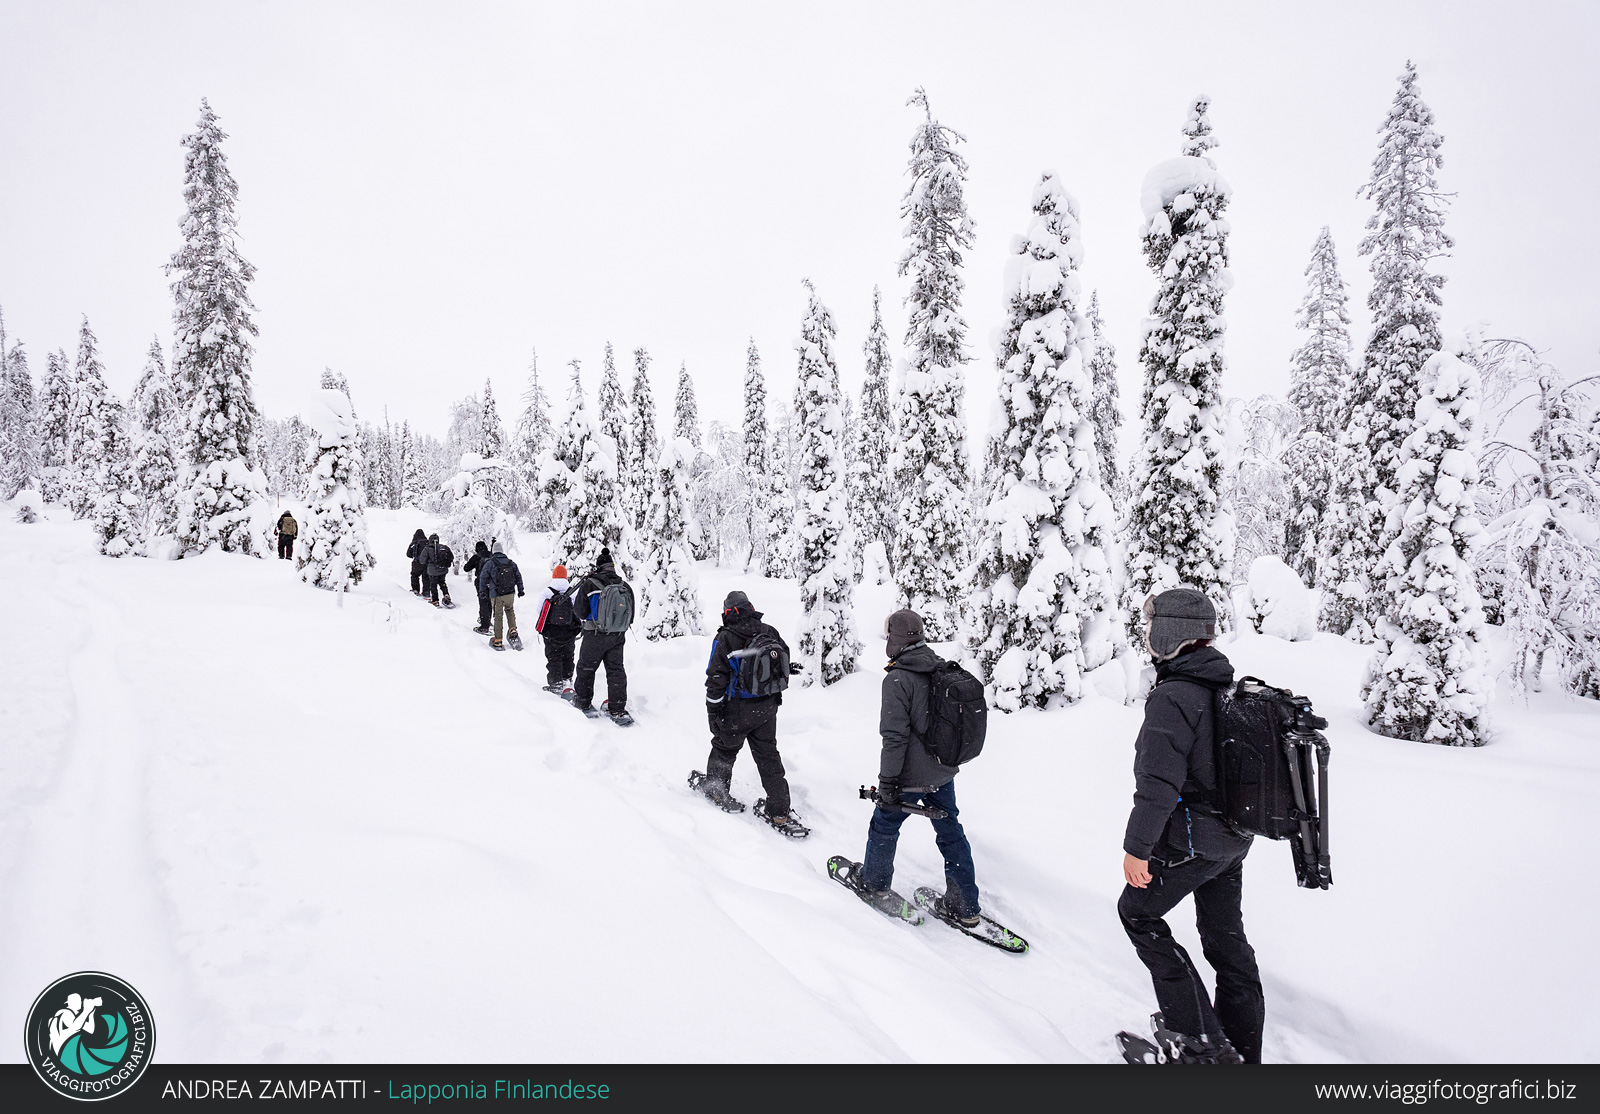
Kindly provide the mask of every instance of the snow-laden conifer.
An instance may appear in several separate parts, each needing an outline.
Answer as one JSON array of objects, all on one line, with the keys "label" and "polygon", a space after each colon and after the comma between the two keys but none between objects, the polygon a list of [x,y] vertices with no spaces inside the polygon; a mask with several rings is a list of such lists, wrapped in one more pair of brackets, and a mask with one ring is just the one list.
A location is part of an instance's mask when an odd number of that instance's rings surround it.
[{"label": "snow-laden conifer", "polygon": [[177,447],[181,432],[177,402],[165,364],[159,340],[152,338],[144,370],[131,397],[129,411],[133,466],[145,533],[152,538],[170,535],[176,529],[178,484]]},{"label": "snow-laden conifer", "polygon": [[616,487],[618,510],[626,517],[628,526],[632,530],[635,487],[641,483],[648,483],[647,475],[636,475],[629,466],[632,462],[632,438],[634,421],[630,401],[620,382],[612,345],[608,342],[605,346],[602,374],[596,397],[596,421],[598,431],[611,439],[614,446],[617,469]]},{"label": "snow-laden conifer", "polygon": [[65,468],[66,501],[76,517],[83,518],[93,513],[100,494],[106,442],[111,435],[111,425],[120,418],[121,407],[109,396],[98,351],[97,339],[84,316],[80,326],[78,350],[71,381],[71,402],[67,430]]},{"label": "snow-laden conifer", "polygon": [[688,549],[689,521],[689,474],[697,450],[683,438],[672,438],[662,446],[654,463],[655,476],[641,541],[644,554],[639,574],[640,622],[646,638],[652,641],[704,633],[693,562]]},{"label": "snow-laden conifer", "polygon": [[1092,348],[1087,358],[1087,366],[1094,392],[1092,415],[1095,432],[1096,453],[1100,466],[1102,487],[1113,500],[1114,505],[1125,505],[1128,485],[1118,458],[1120,425],[1122,421],[1115,346],[1105,334],[1096,290],[1091,294],[1086,315]]},{"label": "snow-laden conifer", "polygon": [[628,438],[628,472],[638,480],[629,490],[631,523],[635,530],[643,530],[653,495],[654,485],[650,478],[660,455],[661,446],[657,428],[657,413],[649,377],[650,356],[646,348],[641,347],[634,350],[635,371],[630,402],[630,412],[633,424]]},{"label": "snow-laden conifer", "polygon": [[549,400],[539,380],[537,350],[531,354],[528,382],[522,396],[523,407],[515,430],[511,455],[527,490],[534,493],[528,509],[531,527],[538,530],[550,529],[550,524],[543,502],[538,498],[540,461],[553,440],[554,434],[550,416]]},{"label": "snow-laden conifer", "polygon": [[264,479],[251,468],[257,414],[251,386],[251,338],[257,331],[250,315],[254,308],[247,289],[255,268],[239,255],[235,241],[237,188],[221,146],[226,137],[208,103],[203,99],[197,130],[181,141],[185,151],[183,243],[167,266],[174,298],[174,351],[172,372],[186,414],[184,447],[186,489],[179,499],[179,537],[185,551],[200,551],[216,544],[226,551],[254,552],[256,542],[249,528],[249,506],[263,495]]},{"label": "snow-laden conifer", "polygon": [[0,326],[0,500],[10,501],[21,491],[36,486],[42,477],[36,426],[36,398],[25,349],[21,341],[7,346]]},{"label": "snow-laden conifer", "polygon": [[795,575],[797,543],[796,530],[796,491],[788,466],[793,426],[785,407],[779,407],[779,421],[772,424],[772,447],[766,476],[763,509],[766,519],[762,551],[763,574],[770,579],[785,579]]},{"label": "snow-laden conifer", "polygon": [[476,450],[482,457],[498,459],[504,456],[505,434],[498,412],[492,389],[492,381],[486,377],[483,396],[481,418]]},{"label": "snow-laden conifer", "polygon": [[881,293],[875,285],[873,295],[873,315],[864,346],[865,374],[855,426],[855,440],[851,463],[851,511],[855,540],[855,577],[858,582],[864,571],[861,554],[874,543],[881,543],[887,556],[892,553],[899,508],[893,473],[888,466],[896,441],[889,387],[891,364],[888,338],[881,316]]},{"label": "snow-laden conifer", "polygon": [[1128,520],[1128,584],[1124,599],[1130,635],[1142,637],[1141,604],[1149,594],[1179,585],[1196,588],[1220,604],[1229,598],[1230,558],[1221,504],[1225,449],[1220,397],[1224,335],[1223,298],[1232,280],[1227,272],[1229,223],[1223,217],[1231,189],[1204,152],[1216,144],[1206,112],[1208,98],[1198,97],[1191,107],[1181,157],[1156,165],[1145,177],[1141,198],[1145,224],[1142,249],[1158,283],[1139,356],[1144,369],[1141,445],[1134,459]]},{"label": "snow-laden conifer", "polygon": [[581,361],[575,358],[569,362],[572,370],[566,414],[551,443],[539,460],[537,501],[552,530],[558,532],[564,529],[569,506],[569,498],[577,470],[583,459],[584,445],[593,430],[585,405],[581,377]]},{"label": "snow-laden conifer", "polygon": [[[1363,196],[1375,202],[1358,253],[1369,257],[1373,283],[1367,302],[1375,318],[1363,355],[1361,378],[1372,390],[1365,423],[1375,488],[1364,493],[1367,501],[1381,506],[1379,521],[1386,522],[1397,491],[1399,450],[1412,429],[1424,364],[1440,349],[1439,308],[1445,276],[1429,273],[1429,263],[1447,254],[1454,241],[1443,231],[1447,196],[1437,184],[1443,138],[1436,130],[1433,113],[1419,95],[1416,66],[1408,61],[1390,109],[1380,129],[1380,143]],[[1383,596],[1385,578],[1377,578],[1366,613],[1373,620],[1390,608]],[[1373,537],[1368,567],[1375,566],[1394,539],[1384,533]]]},{"label": "snow-laden conifer", "polygon": [[762,567],[767,521],[768,474],[771,449],[768,430],[765,379],[758,349],[752,336],[747,347],[742,425],[743,449],[739,479],[739,485],[749,547],[747,567]]},{"label": "snow-laden conifer", "polygon": [[1392,737],[1457,746],[1481,746],[1487,739],[1486,711],[1493,684],[1487,670],[1484,617],[1469,552],[1481,530],[1476,502],[1482,440],[1479,431],[1480,381],[1476,369],[1449,351],[1433,355],[1423,368],[1421,391],[1411,428],[1395,461],[1396,497],[1390,500],[1385,532],[1392,540],[1374,574],[1382,579],[1388,610],[1379,621],[1376,646],[1362,691],[1368,722],[1375,732]]},{"label": "snow-laden conifer", "polygon": [[402,423],[400,438],[401,500],[403,506],[416,506],[424,496],[425,490],[420,469],[420,456],[414,435],[409,424],[409,419]]},{"label": "snow-laden conifer", "polygon": [[842,398],[831,342],[838,331],[829,310],[820,300],[810,280],[805,280],[809,303],[797,344],[798,364],[795,400],[795,425],[800,432],[799,458],[800,470],[798,541],[795,567],[799,577],[802,617],[796,657],[807,666],[801,684],[831,685],[853,671],[862,650],[851,617],[852,563],[844,542],[849,523]]},{"label": "snow-laden conifer", "polygon": [[1015,241],[1005,274],[1009,315],[997,348],[1002,425],[995,439],[995,483],[977,547],[974,591],[967,607],[967,640],[988,682],[993,706],[1007,711],[1046,706],[1052,696],[1074,702],[1083,695],[1082,674],[1111,660],[1119,645],[1119,605],[1114,577],[1114,509],[1101,484],[1094,418],[1095,388],[1085,360],[1095,340],[1087,321],[1079,314],[1081,248],[1077,205],[1053,173],[1044,174],[1033,190],[1031,224]]},{"label": "snow-laden conifer", "polygon": [[308,417],[317,439],[309,451],[308,466],[311,505],[308,521],[301,525],[301,542],[295,561],[303,582],[341,593],[356,585],[376,562],[368,548],[364,512],[354,483],[361,470],[358,430],[349,396],[337,388],[322,388],[318,394],[318,404]]},{"label": "snow-laden conifer", "polygon": [[541,498],[551,507],[556,531],[552,544],[552,558],[567,565],[575,576],[591,571],[602,548],[609,548],[624,572],[630,557],[622,546],[622,519],[617,492],[617,460],[615,443],[600,431],[584,402],[578,359],[571,361],[573,372],[569,411],[541,468]]},{"label": "snow-laden conifer", "polygon": [[37,403],[35,429],[39,444],[42,500],[57,503],[64,501],[66,485],[66,463],[72,404],[71,367],[62,349],[47,353],[46,371]]},{"label": "snow-laden conifer", "polygon": [[145,540],[138,486],[125,408],[115,398],[107,398],[102,405],[100,442],[96,456],[96,471],[91,512],[100,550],[105,555],[117,558],[142,552]]},{"label": "snow-laden conifer", "polygon": [[923,108],[926,116],[912,137],[908,171],[912,179],[901,204],[909,244],[900,261],[898,274],[911,277],[907,334],[908,364],[897,400],[895,474],[899,502],[894,541],[894,568],[901,601],[921,614],[930,640],[952,639],[958,630],[958,603],[966,589],[962,577],[968,558],[972,521],[964,403],[965,324],[960,312],[962,252],[973,244],[973,225],[962,193],[968,165],[954,147],[965,138],[933,119],[924,89],[918,88],[908,103]]},{"label": "snow-laden conifer", "polygon": [[687,439],[697,450],[701,445],[702,439],[694,386],[685,362],[681,363],[674,408],[674,436]]}]

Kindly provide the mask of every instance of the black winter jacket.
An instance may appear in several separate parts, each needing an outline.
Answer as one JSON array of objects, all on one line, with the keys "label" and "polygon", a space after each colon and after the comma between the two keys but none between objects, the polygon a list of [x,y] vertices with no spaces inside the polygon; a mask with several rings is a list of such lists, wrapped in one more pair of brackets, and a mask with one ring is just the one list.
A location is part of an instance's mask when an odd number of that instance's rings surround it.
[{"label": "black winter jacket", "polygon": [[1233,667],[1225,655],[1213,647],[1203,647],[1157,666],[1157,683],[1146,701],[1144,722],[1136,741],[1134,805],[1126,828],[1124,851],[1143,861],[1153,857],[1170,864],[1196,857],[1224,861],[1237,857],[1250,847],[1250,838],[1229,828],[1204,796],[1215,790],[1215,693],[1233,681]]},{"label": "black winter jacket", "polygon": [[450,562],[437,559],[439,548],[448,548],[442,545],[436,546],[430,541],[419,553],[419,560],[424,565],[429,576],[440,577],[447,575],[450,570]]},{"label": "black winter jacket", "polygon": [[499,567],[503,564],[510,566],[515,579],[515,593],[520,596],[524,591],[523,579],[520,570],[514,561],[504,553],[488,555],[483,559],[477,580],[477,590],[480,598],[491,599],[500,594],[496,586]]},{"label": "black winter jacket", "polygon": [[[762,622],[762,612],[750,611],[738,616],[732,623],[726,624],[716,632],[707,668],[706,699],[709,704],[719,704],[726,698],[733,671],[728,659],[729,652],[746,648],[759,633],[768,632],[789,652],[789,648],[775,628]],[[782,704],[782,692],[770,696],[735,699],[733,703],[754,707]]]},{"label": "black winter jacket", "polygon": [[[589,614],[591,597],[604,587],[624,582],[616,572],[613,564],[605,564],[598,567],[580,582],[573,596],[574,610],[581,621]],[[585,635],[602,633],[597,631],[585,630]]]},{"label": "black winter jacket", "polygon": [[425,535],[418,531],[412,540],[406,552],[407,557],[411,559],[417,572],[423,571],[422,552],[428,543]]},{"label": "black winter jacket", "polygon": [[930,676],[944,663],[924,642],[909,647],[888,664],[883,682],[879,729],[882,742],[879,777],[898,781],[904,793],[935,789],[953,780],[957,771],[938,763],[928,752],[922,741],[930,726],[929,694],[931,686]]}]

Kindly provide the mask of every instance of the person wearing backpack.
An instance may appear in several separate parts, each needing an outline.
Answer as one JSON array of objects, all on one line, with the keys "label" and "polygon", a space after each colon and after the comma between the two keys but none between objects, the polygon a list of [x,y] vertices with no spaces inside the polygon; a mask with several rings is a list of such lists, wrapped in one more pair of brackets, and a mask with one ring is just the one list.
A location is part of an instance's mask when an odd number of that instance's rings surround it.
[{"label": "person wearing backpack", "polygon": [[492,604],[492,596],[485,595],[483,582],[480,573],[485,562],[490,555],[489,544],[479,539],[475,544],[473,556],[463,563],[462,573],[472,577],[472,582],[477,590],[479,604],[478,623],[473,629],[475,634],[490,635],[490,620]]},{"label": "person wearing backpack", "polygon": [[864,861],[860,868],[859,883],[868,898],[883,896],[892,886],[895,853],[900,829],[909,814],[900,809],[901,803],[935,807],[949,815],[931,821],[945,866],[946,888],[940,912],[967,928],[979,926],[980,899],[971,848],[959,819],[953,783],[959,767],[941,763],[924,745],[934,724],[931,705],[934,676],[949,665],[926,645],[922,617],[907,608],[893,613],[886,622],[886,650],[890,659],[882,686],[879,732],[882,740],[878,788],[878,805],[872,812]]},{"label": "person wearing backpack", "polygon": [[442,593],[444,607],[454,607],[445,580],[453,561],[453,551],[439,540],[439,534],[429,535],[420,557],[425,569],[424,594],[436,607],[441,606],[440,597]]},{"label": "person wearing backpack", "polygon": [[[601,665],[605,665],[608,695],[606,710],[613,719],[624,726],[633,722],[626,710],[627,680],[623,654],[627,628],[632,616],[632,590],[617,573],[609,549],[602,548],[594,571],[582,580],[574,592],[573,601],[582,626],[582,637],[575,668],[573,705],[589,717],[596,718],[602,713],[592,707],[596,673]],[[626,617],[615,611],[602,615],[603,598],[617,599],[622,593],[627,597]],[[619,587],[621,592],[607,595],[606,588]]]},{"label": "person wearing backpack", "polygon": [[[1143,724],[1135,744],[1135,793],[1124,841],[1125,887],[1117,905],[1121,922],[1152,977],[1161,1012],[1152,1018],[1156,1037],[1171,1063],[1260,1063],[1264,1014],[1263,992],[1255,955],[1245,936],[1241,908],[1243,862],[1253,837],[1230,826],[1211,803],[1217,791],[1216,740],[1217,693],[1232,684],[1234,673],[1230,660],[1211,644],[1218,632],[1216,608],[1201,591],[1176,587],[1149,598],[1144,605],[1147,645],[1156,664],[1156,684],[1146,700]],[[1185,949],[1173,938],[1164,916],[1192,893],[1203,954],[1218,976],[1214,1002]]]},{"label": "person wearing backpack", "polygon": [[573,602],[565,565],[556,565],[551,577],[535,628],[544,640],[547,674],[546,690],[569,699],[573,691],[570,681],[574,670],[574,650],[581,628]]},{"label": "person wearing backpack", "polygon": [[280,559],[292,559],[294,545],[298,531],[298,525],[291,512],[286,510],[280,517],[276,525],[278,548],[278,555]]},{"label": "person wearing backpack", "polygon": [[[724,602],[721,627],[716,633],[706,671],[706,701],[712,745],[700,791],[713,803],[727,811],[743,811],[744,805],[729,794],[733,767],[742,747],[747,741],[767,797],[759,810],[767,822],[784,834],[798,837],[808,833],[791,814],[790,790],[776,742],[776,718],[790,674],[799,671],[799,663],[789,663],[789,648],[776,629],[764,622],[743,591],[730,591]],[[759,681],[750,679],[751,669],[740,670],[741,658],[751,653],[781,651],[782,675],[771,675]]]},{"label": "person wearing backpack", "polygon": [[426,575],[426,565],[420,558],[429,541],[424,529],[418,528],[415,532],[405,555],[411,560],[410,583],[412,594],[423,595]]},{"label": "person wearing backpack", "polygon": [[490,646],[497,650],[504,650],[503,634],[519,651],[522,647],[517,628],[514,606],[515,598],[524,594],[523,580],[517,564],[506,555],[502,544],[496,541],[491,554],[483,561],[478,578],[480,601],[487,596],[492,598],[493,616],[493,627]]}]

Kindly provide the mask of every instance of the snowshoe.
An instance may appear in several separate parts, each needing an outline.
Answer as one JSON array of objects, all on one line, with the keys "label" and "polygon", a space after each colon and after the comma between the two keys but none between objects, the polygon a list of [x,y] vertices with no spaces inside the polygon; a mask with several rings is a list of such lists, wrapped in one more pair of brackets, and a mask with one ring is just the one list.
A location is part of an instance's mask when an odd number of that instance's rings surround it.
[{"label": "snowshoe", "polygon": [[1011,954],[1023,954],[1029,949],[1028,942],[990,918],[981,914],[966,921],[957,917],[946,908],[943,894],[929,887],[918,887],[912,895],[916,905],[962,933]]},{"label": "snowshoe", "polygon": [[602,701],[601,710],[607,714],[617,726],[623,727],[632,726],[635,722],[632,716],[625,709],[614,713],[609,710],[609,700]]},{"label": "snowshoe", "polygon": [[491,638],[489,645],[493,650],[503,652],[507,648],[502,640]]},{"label": "snowshoe", "polygon": [[1125,1061],[1131,1064],[1241,1064],[1244,1060],[1224,1036],[1214,1039],[1193,1037],[1166,1029],[1161,1012],[1150,1015],[1154,1043],[1124,1031],[1117,1034],[1116,1039]]},{"label": "snowshoe", "polygon": [[512,632],[507,636],[507,640],[515,651],[523,651],[524,645],[517,632]]},{"label": "snowshoe", "polygon": [[871,891],[864,888],[859,879],[861,864],[853,862],[844,856],[834,856],[828,860],[827,866],[830,877],[857,895],[865,903],[887,916],[915,925],[923,924],[924,917],[910,902],[892,890]]},{"label": "snowshoe", "polygon": [[489,636],[492,634],[491,628],[487,626],[476,626],[472,628],[473,632],[480,635]]},{"label": "snowshoe", "polygon": [[447,598],[442,601],[441,606],[445,609],[454,609],[458,606],[451,600]]},{"label": "snowshoe", "polygon": [[578,706],[574,704],[587,718],[594,719],[601,718],[606,714],[599,709],[592,706]]},{"label": "snowshoe", "polygon": [[688,786],[725,812],[734,813],[744,812],[746,805],[731,796],[726,786],[708,779],[705,774],[698,771],[692,771],[688,778]]},{"label": "snowshoe", "polygon": [[782,834],[792,839],[805,839],[810,833],[810,829],[801,824],[797,815],[792,811],[781,816],[772,816],[767,809],[767,799],[763,797],[757,800],[754,806],[754,814]]}]

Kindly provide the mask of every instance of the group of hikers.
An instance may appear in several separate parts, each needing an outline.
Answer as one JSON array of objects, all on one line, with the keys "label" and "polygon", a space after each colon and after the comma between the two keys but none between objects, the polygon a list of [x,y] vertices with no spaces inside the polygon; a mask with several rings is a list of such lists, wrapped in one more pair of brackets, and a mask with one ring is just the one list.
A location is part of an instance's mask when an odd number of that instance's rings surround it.
[{"label": "group of hikers", "polygon": [[[1219,777],[1212,740],[1218,713],[1214,695],[1233,681],[1233,665],[1213,643],[1218,634],[1216,608],[1200,591],[1176,587],[1152,596],[1144,606],[1146,644],[1157,671],[1134,749],[1135,798],[1123,840],[1125,885],[1117,906],[1123,927],[1151,975],[1160,1009],[1151,1019],[1163,1063],[1260,1063],[1264,1015],[1263,992],[1254,953],[1244,934],[1241,906],[1243,862],[1253,838],[1228,822],[1214,805]],[[964,930],[978,930],[983,918],[972,850],[959,818],[955,784],[960,764],[942,761],[929,741],[936,730],[936,678],[959,668],[933,652],[918,613],[902,608],[885,621],[886,672],[881,686],[879,768],[862,863],[839,858],[841,881],[886,913],[899,898],[891,891],[898,838],[908,815],[928,816],[944,863],[946,887],[931,907],[936,916]],[[756,802],[756,814],[791,839],[810,834],[792,808],[790,788],[778,746],[777,717],[789,676],[803,667],[789,661],[789,647],[743,591],[725,597],[706,670],[706,706],[711,745],[704,774],[692,774],[689,783],[714,805],[734,813],[746,807],[732,796],[731,781],[736,758],[747,744],[766,796]],[[574,584],[564,566],[556,565],[541,600],[536,626],[545,646],[546,688],[588,715],[629,725],[624,647],[633,607],[631,590],[618,574],[609,550],[602,550],[593,569]],[[525,594],[521,572],[498,541],[479,542],[463,570],[474,576],[479,600],[477,633],[491,635],[491,647],[520,646],[514,603]],[[410,549],[413,591],[437,604],[452,558],[449,547],[418,529]],[[1191,894],[1204,955],[1217,975],[1214,997],[1164,917]],[[599,710],[592,707],[596,672],[606,668],[608,697]]]}]

